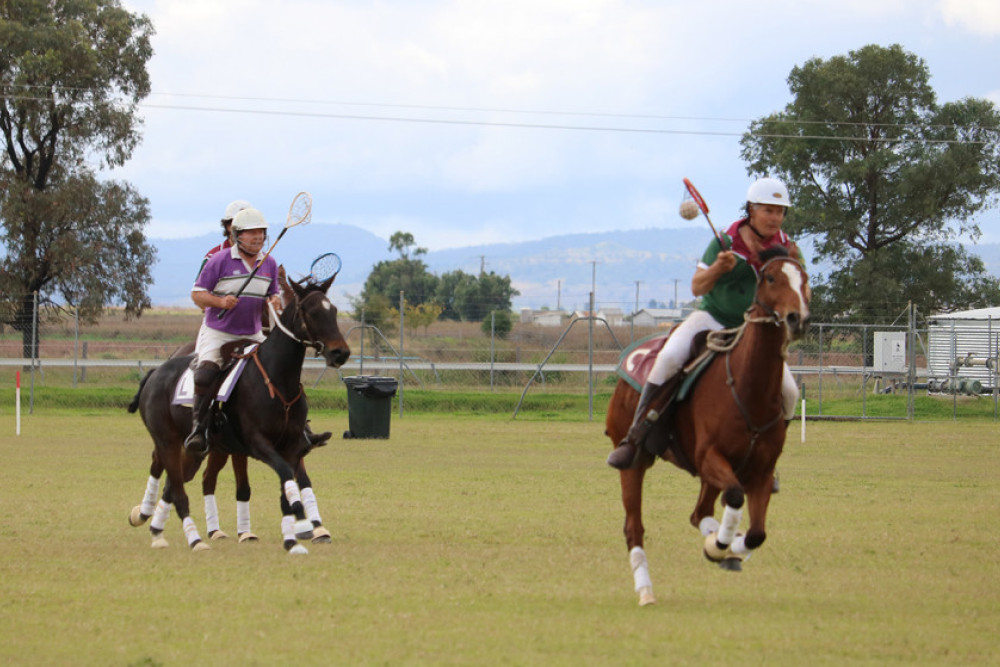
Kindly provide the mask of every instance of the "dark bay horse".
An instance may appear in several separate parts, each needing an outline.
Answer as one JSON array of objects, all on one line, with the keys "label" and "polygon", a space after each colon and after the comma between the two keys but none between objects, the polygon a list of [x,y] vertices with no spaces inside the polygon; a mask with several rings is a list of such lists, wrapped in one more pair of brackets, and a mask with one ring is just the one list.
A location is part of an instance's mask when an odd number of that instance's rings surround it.
[{"label": "dark bay horse", "polygon": [[[215,493],[219,474],[231,458],[234,476],[237,513],[237,536],[239,543],[256,542],[258,538],[251,528],[249,503],[251,494],[248,472],[248,457],[244,454],[230,454],[221,449],[211,449],[208,455],[202,475],[202,492],[205,510],[207,536],[213,540],[228,539],[228,534],[221,529]],[[159,459],[158,450],[154,447],[146,490],[141,504],[133,507],[129,516],[129,524],[135,527],[142,525],[153,515],[159,495],[160,480],[164,469]],[[324,527],[305,466],[305,460],[303,456],[296,472],[296,479],[300,486],[307,517],[313,525],[313,543],[330,543],[332,538],[328,530]],[[171,357],[186,357],[190,360],[195,350],[195,343],[191,342],[183,345],[172,353]],[[166,546],[166,541],[161,539],[156,546]]]},{"label": "dark bay horse", "polygon": [[[799,262],[785,255],[768,260],[759,271],[754,302],[745,315],[745,323],[727,337],[721,332],[709,334],[708,345],[716,354],[684,398],[673,407],[672,418],[657,421],[648,438],[665,459],[700,478],[701,490],[690,521],[704,535],[704,552],[707,558],[729,569],[740,570],[740,562],[766,540],[765,520],[772,489],[773,473],[785,440],[786,423],[783,412],[781,390],[787,343],[804,332],[808,322],[810,292],[806,273]],[[645,553],[641,507],[643,478],[656,459],[645,448],[635,468],[619,471],[625,516],[624,532],[640,606],[655,602]],[[623,440],[632,421],[639,394],[623,379],[619,379],[607,413],[606,432],[615,445]],[[736,532],[746,499],[750,522],[745,536]],[[721,524],[714,516],[714,504],[722,493],[723,509]]]},{"label": "dark bay horse", "polygon": [[[255,350],[221,411],[221,429],[210,437],[210,460],[213,453],[253,457],[266,463],[277,472],[281,483],[282,531],[285,548],[298,554],[306,551],[296,540],[313,538],[313,525],[307,517],[306,507],[316,502],[302,460],[311,447],[304,435],[307,407],[300,380],[306,347],[311,347],[323,356],[328,366],[340,367],[351,355],[337,324],[337,309],[325,295],[334,279],[316,286],[281,280],[285,308],[268,338]],[[129,411],[139,410],[155,445],[150,481],[159,467],[167,475],[162,497],[153,514],[150,529],[156,546],[166,545],[161,535],[171,506],[175,506],[190,547],[196,550],[207,548],[190,516],[189,501],[183,485],[195,476],[203,458],[186,454],[183,442],[191,427],[191,408],[171,404],[175,387],[191,360],[190,356],[172,357],[144,378]],[[143,506],[157,491],[148,484]],[[134,509],[129,522],[137,526],[136,513]]]}]

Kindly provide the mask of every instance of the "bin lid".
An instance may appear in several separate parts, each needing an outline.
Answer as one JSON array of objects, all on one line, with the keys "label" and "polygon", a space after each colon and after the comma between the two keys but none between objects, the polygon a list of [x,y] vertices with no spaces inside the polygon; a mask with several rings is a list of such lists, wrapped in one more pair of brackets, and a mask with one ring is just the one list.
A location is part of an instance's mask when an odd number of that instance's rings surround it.
[{"label": "bin lid", "polygon": [[376,398],[391,397],[395,395],[398,384],[397,379],[392,377],[370,376],[349,376],[343,378],[344,384],[350,389],[370,398]]}]

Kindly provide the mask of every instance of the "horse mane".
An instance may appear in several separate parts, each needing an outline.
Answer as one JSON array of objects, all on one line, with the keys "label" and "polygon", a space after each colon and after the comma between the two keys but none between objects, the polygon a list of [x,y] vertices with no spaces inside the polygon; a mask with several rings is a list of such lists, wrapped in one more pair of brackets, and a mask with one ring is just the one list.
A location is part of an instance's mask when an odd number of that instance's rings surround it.
[{"label": "horse mane", "polygon": [[788,257],[791,255],[785,247],[776,245],[768,248],[762,251],[757,255],[761,265],[765,264],[772,259],[779,257]]}]

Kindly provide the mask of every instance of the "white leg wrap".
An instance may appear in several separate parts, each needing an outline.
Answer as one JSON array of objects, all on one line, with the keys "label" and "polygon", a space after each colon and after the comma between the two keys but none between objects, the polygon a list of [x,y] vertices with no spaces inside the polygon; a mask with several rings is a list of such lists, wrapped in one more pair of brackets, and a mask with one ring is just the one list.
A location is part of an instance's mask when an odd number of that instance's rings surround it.
[{"label": "white leg wrap", "polygon": [[745,544],[745,535],[737,535],[730,546],[730,551],[734,554],[740,556],[747,556],[751,551]]},{"label": "white leg wrap", "polygon": [[635,585],[635,591],[638,592],[643,588],[651,588],[652,584],[649,572],[647,559],[643,549],[640,547],[634,547],[630,552],[629,557]]},{"label": "white leg wrap", "polygon": [[724,511],[720,527],[717,534],[716,540],[718,544],[724,547],[732,544],[739,524],[742,517],[742,509],[735,509],[726,505]]},{"label": "white leg wrap", "polygon": [[285,541],[291,540],[296,541],[294,526],[295,522],[295,517],[292,515],[286,515],[282,517],[281,524],[281,530],[282,536]]},{"label": "white leg wrap", "polygon": [[699,530],[702,535],[706,537],[709,535],[718,531],[720,524],[713,516],[706,516],[699,522]]},{"label": "white leg wrap", "polygon": [[218,511],[216,500],[214,494],[204,496],[204,501],[206,524],[207,533],[210,534],[220,529]]},{"label": "white leg wrap", "polygon": [[160,481],[157,477],[150,476],[147,481],[146,490],[140,508],[142,514],[148,516],[152,516],[158,499]]},{"label": "white leg wrap", "polygon": [[172,505],[168,503],[165,503],[161,498],[158,502],[152,516],[151,524],[151,529],[158,531],[163,531],[171,509]]},{"label": "white leg wrap", "polygon": [[284,485],[284,491],[286,499],[291,506],[301,502],[300,490],[297,484],[294,480],[288,480]]},{"label": "white leg wrap", "polygon": [[201,540],[197,527],[193,519],[189,516],[183,520],[182,524],[185,536],[187,539],[189,546]]},{"label": "white leg wrap", "polygon": [[237,533],[242,534],[251,531],[251,525],[249,503],[248,501],[237,501]]},{"label": "white leg wrap", "polygon": [[322,523],[316,498],[313,490],[311,487],[301,488],[301,496],[307,519],[312,522]]}]

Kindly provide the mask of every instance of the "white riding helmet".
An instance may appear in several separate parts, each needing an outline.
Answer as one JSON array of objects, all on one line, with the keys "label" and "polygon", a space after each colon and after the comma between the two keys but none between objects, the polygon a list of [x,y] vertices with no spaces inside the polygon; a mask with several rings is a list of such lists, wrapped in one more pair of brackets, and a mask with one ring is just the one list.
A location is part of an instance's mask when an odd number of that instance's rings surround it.
[{"label": "white riding helmet", "polygon": [[235,216],[232,223],[231,231],[238,236],[239,232],[251,229],[268,229],[268,224],[261,212],[256,209],[248,207],[238,212]]},{"label": "white riding helmet", "polygon": [[788,191],[786,186],[781,181],[768,177],[757,179],[749,188],[747,194],[747,202],[757,204],[768,204],[788,207],[791,205]]},{"label": "white riding helmet", "polygon": [[245,209],[251,208],[251,204],[244,200],[235,200],[226,206],[222,220],[224,222],[228,222],[232,221],[236,214]]}]

